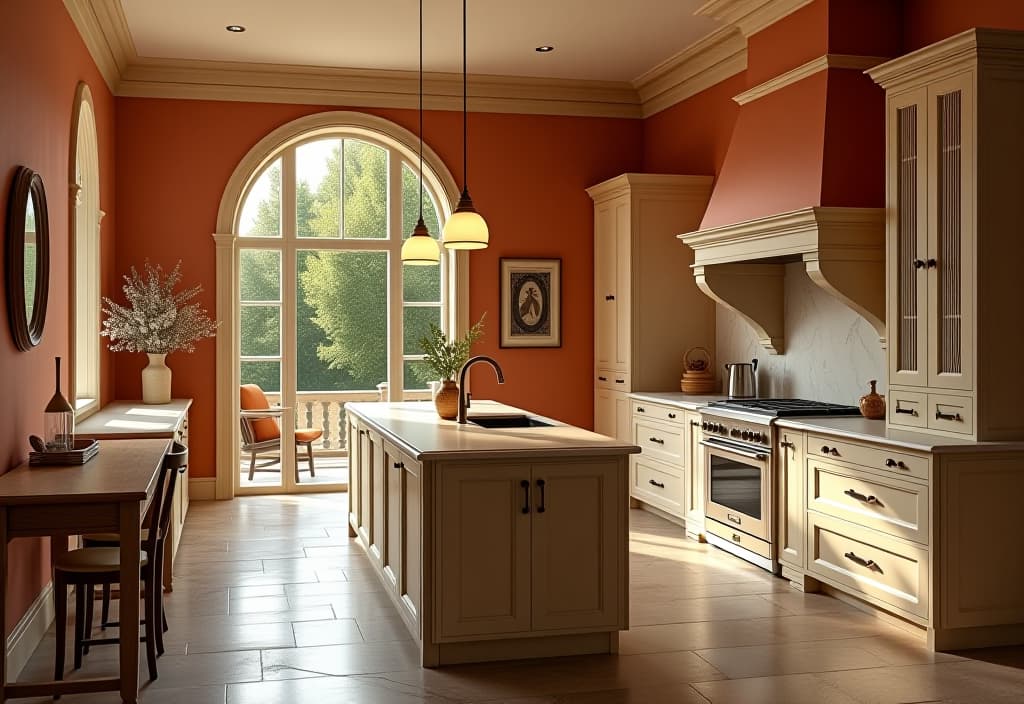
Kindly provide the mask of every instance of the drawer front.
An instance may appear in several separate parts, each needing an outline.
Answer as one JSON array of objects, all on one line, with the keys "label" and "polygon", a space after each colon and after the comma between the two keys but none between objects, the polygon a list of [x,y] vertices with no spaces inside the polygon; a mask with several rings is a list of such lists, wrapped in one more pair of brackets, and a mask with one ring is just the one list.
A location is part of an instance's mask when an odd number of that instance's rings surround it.
[{"label": "drawer front", "polygon": [[626,392],[631,391],[630,376],[627,372],[618,371],[606,369],[598,369],[595,381],[596,386],[609,389]]},{"label": "drawer front", "polygon": [[663,422],[679,425],[683,424],[684,410],[674,407],[634,400],[632,403],[632,412],[634,417],[651,418]]},{"label": "drawer front", "polygon": [[927,413],[927,395],[923,393],[890,389],[888,395],[888,414],[890,424],[904,426],[911,428],[924,428],[928,426]]},{"label": "drawer front", "polygon": [[808,572],[826,582],[923,619],[928,616],[928,551],[871,530],[831,517],[812,512],[808,514]]},{"label": "drawer front", "polygon": [[812,459],[808,461],[808,483],[807,492],[808,508],[851,521],[895,536],[927,545],[929,541],[929,506],[927,485],[902,481],[895,478],[879,477],[851,468]]},{"label": "drawer front", "polygon": [[684,480],[682,476],[671,467],[639,455],[632,455],[631,460],[631,494],[634,498],[654,505],[677,517],[683,517]]},{"label": "drawer front", "polygon": [[683,467],[683,439],[682,428],[653,422],[643,419],[633,418],[634,435],[633,440],[635,444],[641,447],[643,453],[657,459]]},{"label": "drawer front", "polygon": [[767,541],[756,538],[726,525],[718,521],[708,518],[705,523],[705,531],[742,547],[768,559],[772,559],[771,546]]},{"label": "drawer front", "polygon": [[928,394],[927,428],[960,434],[970,435],[974,433],[973,400],[966,397]]},{"label": "drawer front", "polygon": [[824,436],[809,435],[807,442],[807,459],[817,458],[849,462],[897,476],[907,476],[927,481],[929,477],[929,463],[928,458],[899,451],[895,451],[884,448],[872,447]]}]

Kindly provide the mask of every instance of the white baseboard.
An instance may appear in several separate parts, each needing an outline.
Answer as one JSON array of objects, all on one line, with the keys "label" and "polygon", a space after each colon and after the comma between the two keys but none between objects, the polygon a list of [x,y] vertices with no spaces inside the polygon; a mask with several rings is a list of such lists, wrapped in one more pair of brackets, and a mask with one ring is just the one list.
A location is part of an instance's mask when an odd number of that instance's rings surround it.
[{"label": "white baseboard", "polygon": [[201,477],[199,478],[189,478],[189,501],[216,500],[216,477]]},{"label": "white baseboard", "polygon": [[48,582],[15,627],[6,641],[7,665],[8,681],[15,682],[55,619],[55,611],[53,597],[53,582]]}]

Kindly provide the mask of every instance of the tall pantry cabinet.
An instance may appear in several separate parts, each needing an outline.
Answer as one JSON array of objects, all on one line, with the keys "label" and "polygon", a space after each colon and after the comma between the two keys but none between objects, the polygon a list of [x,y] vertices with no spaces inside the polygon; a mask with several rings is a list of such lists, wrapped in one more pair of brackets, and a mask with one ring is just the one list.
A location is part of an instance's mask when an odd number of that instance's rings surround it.
[{"label": "tall pantry cabinet", "polygon": [[700,346],[713,350],[715,337],[715,304],[699,291],[688,267],[693,263],[693,251],[679,243],[675,236],[698,228],[712,190],[712,177],[626,173],[587,189],[595,204],[595,371],[595,431],[629,443],[632,438],[628,392],[678,390],[683,356],[689,347]]},{"label": "tall pantry cabinet", "polygon": [[1024,390],[1020,351],[1024,345],[1021,263],[1024,259],[1024,33],[974,29],[874,68],[869,73],[887,92],[887,308],[889,385],[888,426],[944,434],[976,440],[1007,440],[1024,438],[1024,416],[1019,406]]}]

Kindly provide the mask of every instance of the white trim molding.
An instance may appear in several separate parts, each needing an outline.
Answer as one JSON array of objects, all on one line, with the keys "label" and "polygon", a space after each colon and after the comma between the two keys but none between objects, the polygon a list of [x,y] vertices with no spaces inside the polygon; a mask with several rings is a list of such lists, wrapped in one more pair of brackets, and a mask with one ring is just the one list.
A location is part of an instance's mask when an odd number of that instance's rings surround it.
[{"label": "white trim molding", "polygon": [[747,43],[745,37],[735,28],[728,27],[714,32],[649,70],[632,82],[641,100],[641,114],[645,118],[680,102],[734,75],[747,69]]},{"label": "white trim molding", "polygon": [[53,584],[51,580],[45,585],[6,639],[7,680],[14,683],[49,629],[55,618],[55,612]]},{"label": "white trim molding", "polygon": [[811,3],[814,0],[710,0],[696,10],[695,15],[712,18],[739,29],[745,38],[758,32]]},{"label": "white trim molding", "polygon": [[733,100],[741,105],[747,104],[818,73],[832,69],[856,70],[861,71],[872,68],[888,60],[884,57],[837,54],[826,54],[766,81],[735,96]]},{"label": "white trim molding", "polygon": [[809,277],[814,283],[863,317],[874,327],[883,345],[886,341],[885,304],[885,210],[881,208],[810,207],[799,210],[680,235],[679,239],[694,250],[694,275],[701,290],[715,300],[740,314],[757,332],[760,343],[771,354],[784,354],[784,289],[780,282],[785,270],[781,262],[802,261]]}]

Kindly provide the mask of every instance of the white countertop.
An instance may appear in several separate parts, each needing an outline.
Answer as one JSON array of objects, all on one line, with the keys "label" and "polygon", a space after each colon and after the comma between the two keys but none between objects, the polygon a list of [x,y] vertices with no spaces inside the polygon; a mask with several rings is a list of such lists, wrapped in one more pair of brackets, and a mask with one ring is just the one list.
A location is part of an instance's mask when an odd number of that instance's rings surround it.
[{"label": "white countertop", "polygon": [[75,434],[80,437],[89,437],[101,439],[152,438],[172,438],[180,425],[185,414],[192,404],[192,399],[174,399],[166,404],[146,404],[140,401],[114,401],[104,406],[84,420],[76,423]]},{"label": "white countertop", "polygon": [[639,447],[497,402],[473,399],[468,416],[523,414],[551,423],[550,427],[488,429],[471,424],[462,425],[439,418],[432,402],[368,403],[346,403],[346,411],[351,412],[418,460],[517,458],[559,455],[621,455],[639,453]]},{"label": "white countertop", "polygon": [[712,402],[727,399],[726,395],[699,395],[687,394],[677,391],[668,392],[633,392],[629,394],[632,399],[655,403],[660,403],[693,411],[698,410]]},{"label": "white countertop", "polygon": [[932,453],[1019,451],[1024,449],[1024,442],[979,442],[951,437],[892,430],[887,430],[885,420],[871,420],[861,417],[808,417],[804,418],[779,418],[774,425],[780,427],[812,432],[818,432],[850,439],[868,441],[913,450]]}]

